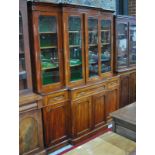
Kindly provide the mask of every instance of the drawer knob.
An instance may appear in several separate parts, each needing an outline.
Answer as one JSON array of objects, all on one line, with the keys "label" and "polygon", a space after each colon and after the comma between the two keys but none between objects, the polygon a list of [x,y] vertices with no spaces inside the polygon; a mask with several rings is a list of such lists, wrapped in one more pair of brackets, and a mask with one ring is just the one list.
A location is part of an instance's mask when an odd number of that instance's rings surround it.
[{"label": "drawer knob", "polygon": [[56,100],[58,101],[64,99],[64,96],[62,95],[60,96],[58,96],[53,99]]}]

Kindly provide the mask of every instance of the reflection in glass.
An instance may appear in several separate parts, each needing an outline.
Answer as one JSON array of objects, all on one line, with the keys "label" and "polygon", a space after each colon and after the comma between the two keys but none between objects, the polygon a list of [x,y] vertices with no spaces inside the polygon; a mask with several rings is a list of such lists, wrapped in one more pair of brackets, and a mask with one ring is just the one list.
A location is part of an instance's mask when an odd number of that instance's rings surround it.
[{"label": "reflection in glass", "polygon": [[40,16],[39,19],[39,25],[40,43],[40,48],[41,52],[40,59],[41,57],[42,77],[42,81],[43,85],[45,85],[55,83],[60,81],[59,72],[59,59],[57,47],[57,24],[56,17],[52,16]]},{"label": "reflection in glass", "polygon": [[109,20],[101,20],[101,46],[102,44],[101,49],[101,73],[109,72],[111,69],[111,21]]},{"label": "reflection in glass", "polygon": [[22,16],[20,11],[19,13],[19,90],[27,89],[27,77],[25,63],[25,53],[24,48],[23,29]]},{"label": "reflection in glass", "polygon": [[130,48],[129,53],[130,51],[129,55],[129,58],[130,64],[136,64],[136,25],[130,25]]},{"label": "reflection in glass", "polygon": [[98,76],[98,20],[92,17],[89,17],[88,20],[88,35],[89,39],[88,37],[89,55],[89,77]]},{"label": "reflection in glass", "polygon": [[128,32],[128,25],[123,23],[119,23],[118,25],[117,23],[117,48],[118,46],[117,52],[118,50],[117,56],[118,68],[123,68],[128,66],[128,34],[127,36]]},{"label": "reflection in glass", "polygon": [[79,80],[83,78],[82,73],[82,51],[81,46],[82,48],[82,41],[81,43],[82,38],[81,29],[81,18],[77,16],[70,16],[68,19],[68,23],[69,39],[70,61],[70,81],[74,81]]}]

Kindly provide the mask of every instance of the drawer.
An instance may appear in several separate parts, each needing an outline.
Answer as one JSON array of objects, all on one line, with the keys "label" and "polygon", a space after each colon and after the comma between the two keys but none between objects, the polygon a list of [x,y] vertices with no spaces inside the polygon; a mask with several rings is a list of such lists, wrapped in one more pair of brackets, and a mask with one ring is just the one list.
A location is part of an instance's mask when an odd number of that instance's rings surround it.
[{"label": "drawer", "polygon": [[114,87],[119,85],[119,79],[115,80],[108,82],[107,87],[110,88]]},{"label": "drawer", "polygon": [[59,92],[51,94],[45,97],[45,100],[44,105],[48,105],[53,104],[60,102],[64,102],[64,101],[68,100],[68,92],[66,91],[62,91],[64,92]]},{"label": "drawer", "polygon": [[98,84],[100,85],[95,85],[90,87],[84,88],[79,88],[81,89],[71,91],[71,96],[73,100],[76,99],[78,99],[84,97],[89,96],[101,91],[106,89],[106,88],[105,84]]}]

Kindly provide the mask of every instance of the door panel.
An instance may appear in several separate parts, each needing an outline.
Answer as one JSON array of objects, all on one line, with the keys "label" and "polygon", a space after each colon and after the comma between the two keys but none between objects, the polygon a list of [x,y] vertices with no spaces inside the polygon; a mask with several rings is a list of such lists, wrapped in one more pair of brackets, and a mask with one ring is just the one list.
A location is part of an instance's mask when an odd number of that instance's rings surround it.
[{"label": "door panel", "polygon": [[131,73],[130,76],[130,103],[132,103],[136,101],[136,73],[134,72],[135,73]]},{"label": "door panel", "polygon": [[92,107],[91,98],[89,97],[85,98],[84,98],[80,100],[76,101],[73,102],[74,106],[73,114],[71,115],[75,115],[73,117],[75,118],[73,123],[73,127],[75,132],[74,132],[76,136],[79,136],[85,133],[90,130],[91,126],[91,120],[92,122],[91,117],[92,113],[91,111]]},{"label": "door panel", "polygon": [[27,154],[31,152],[32,153],[36,153],[42,150],[43,148],[43,136],[42,127],[41,112],[40,110],[37,110],[33,111],[25,112],[21,114],[20,114],[19,131],[19,138],[20,150],[20,154]]},{"label": "door panel", "polygon": [[120,80],[121,78],[121,83],[120,98],[120,107],[124,107],[124,106],[129,104],[129,75],[125,75],[121,76]]},{"label": "door panel", "polygon": [[118,89],[115,89],[108,91],[106,95],[106,118],[107,120],[111,118],[109,115],[110,113],[116,110],[117,110],[118,100]]},{"label": "door panel", "polygon": [[49,146],[55,144],[56,144],[65,140],[66,138],[67,140],[68,131],[67,133],[68,125],[67,117],[68,109],[67,105],[68,106],[67,102],[63,102],[65,103],[59,103],[56,105],[49,106],[44,108],[43,110],[44,118],[44,125],[45,131],[46,145]]},{"label": "door panel", "polygon": [[94,127],[97,127],[105,124],[105,92],[101,92],[103,93],[100,93],[96,95],[93,96],[93,111]]}]

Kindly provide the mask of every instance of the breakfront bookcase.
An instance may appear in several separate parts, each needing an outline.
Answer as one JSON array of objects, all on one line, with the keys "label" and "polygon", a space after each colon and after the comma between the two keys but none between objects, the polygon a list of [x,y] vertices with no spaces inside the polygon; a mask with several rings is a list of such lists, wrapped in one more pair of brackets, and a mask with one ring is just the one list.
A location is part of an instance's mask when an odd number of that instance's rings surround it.
[{"label": "breakfront bookcase", "polygon": [[43,106],[42,111],[43,115],[44,139],[46,150],[49,152],[69,143],[75,144],[105,129],[110,119],[109,113],[116,110],[119,106],[119,76],[114,76],[113,71],[113,37],[114,31],[113,22],[113,12],[89,7],[61,4],[57,4],[33,2],[28,2],[29,18],[29,25],[31,49],[33,85],[36,93],[40,94],[43,98]]},{"label": "breakfront bookcase", "polygon": [[136,18],[132,16],[116,16],[115,19],[115,72],[120,75],[120,107],[122,107],[128,104],[132,103],[136,101]]},{"label": "breakfront bookcase", "polygon": [[42,97],[34,93],[33,94],[32,87],[31,68],[30,57],[28,27],[27,6],[27,1],[25,0],[20,0],[19,3],[19,148],[19,154],[32,154],[41,152],[43,153],[44,146],[43,145],[43,141],[42,120],[42,116],[41,112],[42,102]]}]

